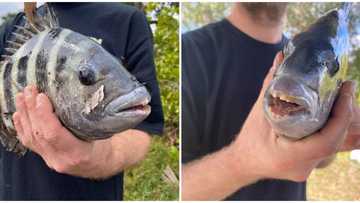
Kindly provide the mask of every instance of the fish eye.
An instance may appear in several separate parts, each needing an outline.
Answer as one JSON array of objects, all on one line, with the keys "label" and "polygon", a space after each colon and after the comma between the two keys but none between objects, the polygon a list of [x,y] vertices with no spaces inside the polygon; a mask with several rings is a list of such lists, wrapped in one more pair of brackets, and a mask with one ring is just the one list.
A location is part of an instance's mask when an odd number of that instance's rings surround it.
[{"label": "fish eye", "polygon": [[334,76],[339,70],[339,64],[337,59],[330,61],[327,63],[327,69],[330,76]]},{"label": "fish eye", "polygon": [[321,62],[321,66],[327,69],[327,71],[331,77],[335,75],[338,72],[339,68],[339,64],[337,60],[326,60]]},{"label": "fish eye", "polygon": [[79,75],[79,79],[82,84],[87,86],[92,85],[96,83],[96,79],[94,71],[88,67],[80,67],[78,77]]},{"label": "fish eye", "polygon": [[321,64],[321,66],[327,68],[327,61],[322,61]]}]

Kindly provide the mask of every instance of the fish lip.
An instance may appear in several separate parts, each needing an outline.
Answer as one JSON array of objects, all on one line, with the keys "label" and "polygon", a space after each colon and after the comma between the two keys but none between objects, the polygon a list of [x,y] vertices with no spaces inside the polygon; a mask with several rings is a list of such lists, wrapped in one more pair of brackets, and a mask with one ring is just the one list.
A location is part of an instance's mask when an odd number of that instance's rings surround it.
[{"label": "fish lip", "polygon": [[309,109],[311,105],[309,101],[305,97],[301,96],[301,97],[295,95],[287,94],[284,93],[279,91],[274,90],[269,94],[274,98],[280,98],[281,100],[294,103],[304,107],[304,108]]},{"label": "fish lip", "polygon": [[106,113],[111,116],[125,116],[130,113],[134,113],[142,115],[147,115],[150,113],[151,109],[149,105],[148,104],[150,103],[151,99],[150,95],[144,86],[141,86],[124,95],[119,96],[114,99],[106,105],[105,110]]},{"label": "fish lip", "polygon": [[[298,96],[294,95],[286,94],[280,91],[272,90],[272,91],[267,93],[265,101],[266,109],[267,113],[271,118],[272,119],[278,121],[287,120],[294,117],[308,115],[306,114],[311,115],[312,113],[313,108],[310,101],[306,98],[303,96]],[[278,98],[284,101],[294,103],[302,107],[304,110],[291,114],[281,115],[274,113],[270,104],[270,99],[276,99],[274,98]]]}]

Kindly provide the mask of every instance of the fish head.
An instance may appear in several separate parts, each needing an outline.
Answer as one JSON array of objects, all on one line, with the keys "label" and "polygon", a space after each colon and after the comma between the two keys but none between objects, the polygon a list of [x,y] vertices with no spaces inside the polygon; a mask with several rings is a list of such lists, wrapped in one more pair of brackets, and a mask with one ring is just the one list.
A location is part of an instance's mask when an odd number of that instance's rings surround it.
[{"label": "fish head", "polygon": [[56,110],[62,122],[77,136],[86,140],[107,138],[118,132],[134,127],[146,118],[150,113],[151,109],[149,104],[151,97],[146,87],[141,83],[131,74],[127,70],[120,61],[110,54],[96,42],[84,36],[81,43],[77,44],[73,44],[70,46],[79,46],[73,54],[68,57],[65,65],[69,67],[59,74],[63,76],[63,82],[55,97]]},{"label": "fish head", "polygon": [[341,69],[339,61],[339,56],[335,51],[334,47],[330,40],[325,36],[317,36],[310,33],[301,33],[288,42],[283,50],[284,56],[284,60],[279,66],[270,85],[266,91],[264,101],[264,109],[266,118],[276,132],[290,138],[296,139],[300,139],[317,131],[323,126],[327,119],[341,83]]}]

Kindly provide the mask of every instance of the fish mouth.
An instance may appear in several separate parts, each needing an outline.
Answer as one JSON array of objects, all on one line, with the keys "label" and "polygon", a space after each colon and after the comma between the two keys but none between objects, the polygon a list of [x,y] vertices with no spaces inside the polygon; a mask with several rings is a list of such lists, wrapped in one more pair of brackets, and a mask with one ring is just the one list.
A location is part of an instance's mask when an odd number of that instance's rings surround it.
[{"label": "fish mouth", "polygon": [[151,107],[148,105],[151,99],[150,95],[144,86],[140,86],[129,93],[118,97],[109,102],[105,109],[105,111],[108,115],[113,116],[122,116],[124,117],[137,115],[140,116],[145,116],[149,115],[151,111]]},{"label": "fish mouth", "polygon": [[306,114],[310,114],[310,106],[306,99],[304,98],[298,97],[280,92],[276,91],[272,91],[268,96],[268,106],[269,112],[273,118],[278,119],[283,119],[288,117],[302,115]]}]

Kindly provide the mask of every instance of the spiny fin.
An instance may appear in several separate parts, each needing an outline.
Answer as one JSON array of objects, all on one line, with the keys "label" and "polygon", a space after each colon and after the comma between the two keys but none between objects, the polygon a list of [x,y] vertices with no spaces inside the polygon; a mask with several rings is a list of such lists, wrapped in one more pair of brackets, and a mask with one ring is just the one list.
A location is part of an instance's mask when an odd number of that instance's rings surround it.
[{"label": "spiny fin", "polygon": [[1,56],[0,61],[11,59],[11,58],[17,51],[17,50],[21,48],[23,44],[25,44],[31,37],[20,34],[16,32],[16,29],[15,31],[11,33],[9,39],[6,41],[4,49],[6,51]]},{"label": "spiny fin", "polygon": [[0,140],[1,144],[5,147],[6,151],[14,152],[15,153],[19,156],[24,156],[27,151],[27,149],[21,143],[16,136],[16,132],[4,132],[4,131],[2,128],[0,131]]},{"label": "spiny fin", "polygon": [[19,142],[16,131],[12,129],[6,128],[6,127],[3,122],[5,122],[2,120],[3,116],[8,118],[12,120],[12,116],[14,112],[3,112],[1,113],[4,115],[0,116],[0,141],[6,150],[7,151],[13,152],[17,154],[19,156],[23,156],[27,151],[26,147]]},{"label": "spiny fin", "polygon": [[17,32],[27,36],[31,37],[39,33],[37,32],[36,32],[30,29],[27,29],[21,26],[15,25],[14,27],[18,29],[16,30]]},{"label": "spiny fin", "polygon": [[[11,60],[11,56],[9,55],[1,55],[0,57],[0,61]],[[0,65],[1,67],[1,62]]]},{"label": "spiny fin", "polygon": [[6,52],[11,54],[12,55],[16,53],[17,49],[13,48],[8,48],[8,47],[4,49]]},{"label": "spiny fin", "polygon": [[54,10],[48,3],[45,3],[42,9],[44,9],[42,13],[44,15],[40,15],[41,12],[36,10],[36,2],[24,2],[24,9],[26,16],[22,17],[25,19],[25,23],[23,26],[15,25],[14,30],[11,34],[9,38],[5,47],[5,52],[4,56],[1,56],[0,60],[6,59],[10,57],[16,53],[18,49],[19,49],[28,41],[34,36],[43,31],[47,29],[59,28],[59,24]]},{"label": "spiny fin", "polygon": [[56,14],[53,8],[47,3],[44,6],[45,12],[44,19],[48,24],[50,29],[51,28],[58,28],[59,26],[58,17],[57,19]]},{"label": "spiny fin", "polygon": [[55,12],[51,6],[47,3],[45,3],[43,7],[44,10],[43,15],[40,15],[40,12],[34,12],[33,15],[28,15],[31,16],[30,19],[27,17],[27,24],[34,30],[38,32],[44,31],[46,29],[56,28],[59,27],[58,19],[57,18]]},{"label": "spiny fin", "polygon": [[23,45],[14,41],[8,40],[7,42],[6,40],[7,46],[7,47],[12,48],[17,48],[17,49],[21,47]]}]

